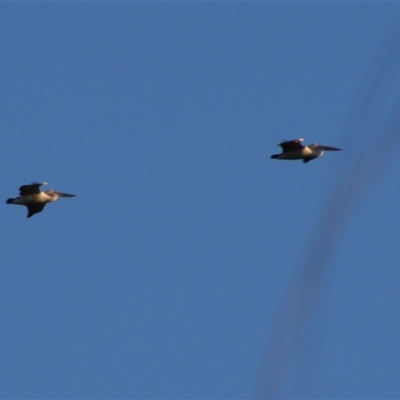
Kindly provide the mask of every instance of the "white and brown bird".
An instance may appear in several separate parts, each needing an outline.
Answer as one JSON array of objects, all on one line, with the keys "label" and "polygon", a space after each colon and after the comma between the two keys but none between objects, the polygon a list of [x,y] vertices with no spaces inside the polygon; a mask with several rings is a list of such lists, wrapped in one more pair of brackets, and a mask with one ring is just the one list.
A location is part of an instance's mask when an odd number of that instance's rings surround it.
[{"label": "white and brown bird", "polygon": [[301,138],[293,140],[285,141],[287,140],[282,141],[279,145],[282,149],[282,154],[273,155],[270,157],[274,159],[287,160],[301,160],[305,163],[322,156],[324,153],[324,151],[338,151],[342,149],[338,148],[327,146],[315,144],[311,144],[307,146],[302,145],[301,142],[305,140]]},{"label": "white and brown bird", "polygon": [[41,191],[39,187],[48,184],[45,182],[39,183],[35,183],[24,185],[19,188],[20,196],[16,198],[10,198],[6,200],[7,205],[8,204],[22,205],[27,207],[28,211],[27,217],[30,217],[37,213],[41,212],[47,203],[54,202],[60,197],[75,197],[76,195],[69,194],[58,192],[53,190]]}]

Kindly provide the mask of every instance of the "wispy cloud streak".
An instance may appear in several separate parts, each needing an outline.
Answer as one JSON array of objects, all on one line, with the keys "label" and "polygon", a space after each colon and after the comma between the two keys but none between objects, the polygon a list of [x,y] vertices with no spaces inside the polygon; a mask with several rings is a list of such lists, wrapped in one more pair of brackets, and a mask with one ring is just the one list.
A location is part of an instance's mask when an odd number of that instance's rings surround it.
[{"label": "wispy cloud streak", "polygon": [[400,26],[398,22],[388,35],[373,61],[348,117],[344,132],[343,145],[345,157],[343,164],[338,172],[336,183],[318,218],[305,250],[297,271],[285,293],[278,309],[276,319],[269,337],[266,359],[261,369],[256,391],[256,398],[265,398],[276,399],[285,397],[291,376],[297,372],[291,370],[293,358],[301,352],[301,339],[303,332],[311,326],[322,290],[332,268],[339,247],[352,219],[369,194],[377,185],[393,159],[400,150],[400,95],[396,93],[400,79]]}]

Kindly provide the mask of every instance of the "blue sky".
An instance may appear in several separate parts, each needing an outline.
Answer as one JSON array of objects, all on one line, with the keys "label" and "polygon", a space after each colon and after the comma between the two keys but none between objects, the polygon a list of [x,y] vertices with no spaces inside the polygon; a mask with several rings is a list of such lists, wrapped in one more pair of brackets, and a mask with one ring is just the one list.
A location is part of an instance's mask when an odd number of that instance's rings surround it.
[{"label": "blue sky", "polygon": [[[271,394],[271,376],[262,375],[275,347],[274,335],[281,319],[300,314],[300,323],[291,330],[301,336],[285,357],[293,360],[285,381],[276,389],[282,397],[316,396],[322,398],[400,398],[398,340],[400,333],[398,246],[398,159],[390,157],[387,165],[371,155],[359,171],[354,163],[361,139],[369,152],[377,143],[390,150],[383,127],[390,120],[398,92],[397,53],[399,33],[391,30],[400,15],[398,3],[132,3],[11,3],[1,2],[0,7],[0,106],[2,198],[17,196],[19,186],[33,181],[49,181],[49,188],[79,195],[73,199],[61,199],[28,220],[25,208],[3,204],[0,294],[0,398],[249,398]],[[313,305],[310,320],[293,306],[287,316],[280,305],[300,279],[314,248],[319,255],[328,248],[329,260],[308,263],[328,270],[320,295]],[[306,143],[316,142],[344,149],[307,164],[270,160],[281,140],[303,137]],[[347,175],[356,180],[341,185]],[[340,196],[333,194],[335,188],[344,188]]]}]

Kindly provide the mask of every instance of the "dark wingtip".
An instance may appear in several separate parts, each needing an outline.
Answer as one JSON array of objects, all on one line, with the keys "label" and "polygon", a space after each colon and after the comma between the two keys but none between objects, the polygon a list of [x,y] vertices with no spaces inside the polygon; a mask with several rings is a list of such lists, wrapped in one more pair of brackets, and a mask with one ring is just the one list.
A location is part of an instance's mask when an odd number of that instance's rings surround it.
[{"label": "dark wingtip", "polygon": [[6,204],[12,204],[13,199],[12,198],[8,198],[6,201]]},{"label": "dark wingtip", "polygon": [[269,158],[274,159],[278,158],[278,155],[270,155],[272,156]]}]

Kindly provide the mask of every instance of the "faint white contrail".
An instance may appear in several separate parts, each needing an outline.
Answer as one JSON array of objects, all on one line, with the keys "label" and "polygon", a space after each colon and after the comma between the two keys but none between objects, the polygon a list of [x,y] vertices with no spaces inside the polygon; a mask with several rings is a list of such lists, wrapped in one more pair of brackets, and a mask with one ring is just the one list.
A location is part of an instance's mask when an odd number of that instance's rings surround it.
[{"label": "faint white contrail", "polygon": [[[348,117],[343,144],[344,152],[344,161],[338,172],[336,183],[318,218],[297,270],[282,299],[268,340],[266,357],[261,368],[255,394],[256,398],[280,399],[287,394],[288,384],[293,375],[301,376],[300,371],[293,370],[293,361],[302,351],[302,335],[312,325],[321,292],[325,287],[340,244],[353,217],[371,191],[375,188],[393,159],[400,152],[400,96],[394,101],[400,79],[400,24],[396,23],[393,29],[389,33],[373,61]],[[305,387],[312,386],[311,382],[301,382]],[[310,368],[304,359],[302,367]]]}]

